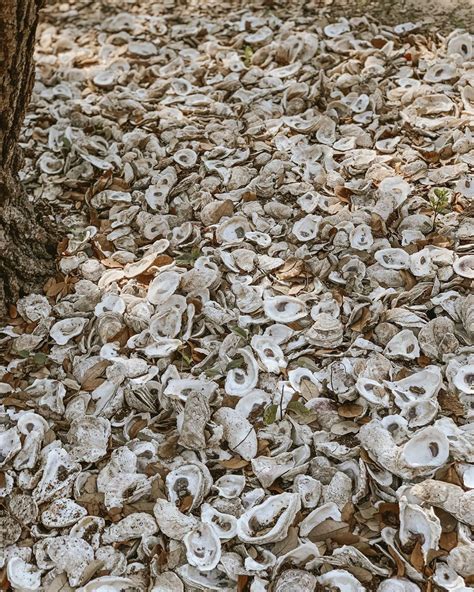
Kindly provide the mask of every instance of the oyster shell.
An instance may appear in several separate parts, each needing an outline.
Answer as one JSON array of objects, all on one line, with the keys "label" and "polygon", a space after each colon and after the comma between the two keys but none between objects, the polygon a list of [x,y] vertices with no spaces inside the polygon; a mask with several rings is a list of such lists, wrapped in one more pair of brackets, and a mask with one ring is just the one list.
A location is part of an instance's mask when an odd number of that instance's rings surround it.
[{"label": "oyster shell", "polygon": [[[427,583],[444,590],[467,590],[472,578],[471,493],[474,489],[473,380],[474,299],[471,295],[474,179],[472,36],[467,30],[441,27],[434,36],[422,22],[381,23],[371,14],[334,19],[336,7],[328,5],[321,14],[300,3],[274,3],[267,11],[250,2],[241,11],[234,2],[211,11],[205,4],[168,1],[152,4],[123,2],[101,11],[88,2],[46,10],[35,45],[36,78],[22,139],[25,167],[19,174],[32,201],[45,202],[67,231],[59,243],[58,274],[44,285],[44,292],[11,301],[0,329],[0,476],[2,565],[10,586],[18,590],[155,591],[213,590],[231,592],[245,585],[250,592],[313,590],[421,590]],[[387,555],[403,576],[394,576]],[[370,544],[371,560],[361,552]]]},{"label": "oyster shell", "polygon": [[418,432],[403,446],[402,453],[402,457],[408,466],[413,467],[424,467],[428,466],[437,467],[444,465],[449,457],[449,443],[448,439],[444,433],[434,427],[428,427]]},{"label": "oyster shell", "polygon": [[168,473],[166,477],[166,483],[167,493],[170,501],[177,505],[185,496],[191,496],[191,501],[190,510],[200,506],[205,496],[208,494],[213,482],[210,472],[205,465],[196,462],[191,464],[182,464]]},{"label": "oyster shell", "polygon": [[317,581],[314,575],[302,570],[290,569],[283,572],[279,577],[276,583],[275,592],[291,592],[294,590],[308,590],[309,592],[313,592],[316,587]]},{"label": "oyster shell", "polygon": [[241,397],[247,394],[257,385],[259,372],[257,363],[252,353],[247,348],[243,348],[236,351],[242,356],[247,367],[245,371],[241,368],[235,368],[230,370],[227,375],[225,383],[225,389],[227,394]]},{"label": "oyster shell", "polygon": [[327,313],[319,313],[314,320],[314,323],[306,333],[306,337],[309,343],[318,347],[329,349],[337,348],[343,342],[343,326],[340,320]]},{"label": "oyster shell", "polygon": [[184,536],[183,541],[186,547],[186,556],[189,564],[195,567],[200,571],[210,571],[214,569],[220,561],[221,555],[221,545],[219,537],[213,527],[209,524],[205,522],[199,524]]},{"label": "oyster shell", "polygon": [[213,415],[213,420],[223,428],[223,435],[230,449],[238,454],[246,460],[251,460],[256,456],[258,445],[256,433],[252,425],[248,420],[233,409],[228,407],[222,407]]},{"label": "oyster shell", "polygon": [[428,479],[411,487],[411,493],[422,501],[444,510],[449,513],[462,522],[472,526],[474,523],[474,492],[471,490],[465,493],[460,486],[431,479]]},{"label": "oyster shell", "polygon": [[20,557],[13,557],[8,560],[7,569],[7,574],[8,580],[13,589],[17,590],[21,590],[25,592],[33,592],[41,588],[41,571],[25,561]]},{"label": "oyster shell", "polygon": [[277,296],[273,297],[267,297],[264,301],[264,311],[268,318],[282,324],[293,322],[306,316],[307,313],[305,304],[297,298],[285,296]]},{"label": "oyster shell", "polygon": [[287,536],[288,530],[296,514],[299,510],[301,506],[299,495],[292,493],[284,493],[277,495],[268,497],[264,502],[255,506],[243,514],[237,521],[237,535],[241,541],[254,544],[265,544],[271,542],[276,542],[282,540]]}]

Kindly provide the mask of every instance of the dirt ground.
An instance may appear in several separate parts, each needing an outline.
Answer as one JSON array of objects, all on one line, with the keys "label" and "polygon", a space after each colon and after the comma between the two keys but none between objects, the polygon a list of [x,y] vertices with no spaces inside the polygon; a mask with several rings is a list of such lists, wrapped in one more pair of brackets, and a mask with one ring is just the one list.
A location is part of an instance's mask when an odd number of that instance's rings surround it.
[{"label": "dirt ground", "polygon": [[[313,14],[319,18],[324,16],[329,20],[336,17],[370,16],[391,25],[409,21],[422,21],[443,34],[448,30],[459,28],[474,31],[474,0],[226,0],[161,0],[157,2],[149,2],[148,9],[150,14],[172,14],[186,19],[187,15],[199,12],[219,16],[232,11],[251,10],[255,13],[273,11],[280,15],[287,15],[296,18],[300,16],[307,17]],[[47,5],[44,11],[44,18],[53,17],[55,21],[77,22],[78,16],[84,25],[90,17],[94,18],[98,14],[106,15],[126,9],[132,12],[143,12],[143,3],[139,0],[71,0],[67,2],[60,0],[47,0]]]}]

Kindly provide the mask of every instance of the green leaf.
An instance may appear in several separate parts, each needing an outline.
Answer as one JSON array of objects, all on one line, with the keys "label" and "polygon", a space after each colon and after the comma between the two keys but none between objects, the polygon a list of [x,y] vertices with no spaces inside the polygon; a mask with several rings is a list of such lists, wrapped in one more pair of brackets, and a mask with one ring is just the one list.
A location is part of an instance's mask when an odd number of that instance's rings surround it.
[{"label": "green leaf", "polygon": [[19,357],[22,358],[28,358],[30,354],[30,352],[26,350],[21,350],[17,352]]},{"label": "green leaf", "polygon": [[436,212],[440,212],[445,209],[448,208],[452,194],[453,193],[451,189],[444,187],[433,187],[429,192],[428,197],[431,208]]},{"label": "green leaf", "polygon": [[191,365],[192,361],[193,361],[191,357],[188,357],[184,351],[179,351],[179,353],[181,356],[183,360],[188,366]]},{"label": "green leaf", "polygon": [[290,401],[290,402],[287,406],[287,410],[295,413],[298,415],[303,416],[308,415],[311,413],[309,409],[306,408],[304,404],[300,401]]},{"label": "green leaf", "polygon": [[307,357],[302,357],[298,358],[296,362],[297,363],[297,367],[303,367],[308,369],[312,371],[316,371],[318,368],[314,361]]},{"label": "green leaf", "polygon": [[190,265],[190,266],[194,265],[195,261],[201,256],[201,252],[199,248],[194,248],[189,252],[182,252],[176,260],[177,265]]},{"label": "green leaf", "polygon": [[49,357],[45,354],[41,352],[36,352],[33,358],[33,361],[36,365],[41,366],[45,365],[49,359]]},{"label": "green leaf", "polygon": [[231,328],[231,331],[246,340],[248,339],[248,334],[246,330],[240,327],[236,326]]},{"label": "green leaf", "polygon": [[226,367],[226,371],[233,369],[242,367],[244,364],[244,359],[241,357],[239,357],[229,363]]},{"label": "green leaf", "polygon": [[248,45],[246,45],[244,49],[244,62],[247,67],[250,67],[251,65],[252,58],[254,53],[252,48]]},{"label": "green leaf", "polygon": [[276,417],[278,412],[278,405],[273,404],[266,407],[263,413],[263,420],[266,425],[270,425],[274,423],[276,421]]},{"label": "green leaf", "polygon": [[218,368],[214,367],[204,370],[204,374],[209,378],[215,377],[220,375],[222,374],[220,370]]}]

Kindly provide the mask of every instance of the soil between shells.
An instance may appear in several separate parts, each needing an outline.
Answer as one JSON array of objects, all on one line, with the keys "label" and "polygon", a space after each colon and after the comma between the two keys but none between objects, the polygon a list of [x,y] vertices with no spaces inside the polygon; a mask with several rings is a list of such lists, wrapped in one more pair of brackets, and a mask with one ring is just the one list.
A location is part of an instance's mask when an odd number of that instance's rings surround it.
[{"label": "soil between shells", "polygon": [[60,273],[45,285],[45,294],[22,297],[0,331],[2,416],[0,436],[1,555],[2,580],[16,590],[263,591],[327,590],[358,591],[470,590],[474,579],[474,431],[472,425],[474,361],[473,229],[474,101],[473,38],[460,28],[442,37],[413,22],[387,26],[366,17],[320,23],[313,17],[280,18],[277,13],[232,12],[220,18],[197,14],[179,20],[152,7],[88,21],[86,31],[49,22],[40,28],[37,50],[37,83],[23,138],[26,160],[23,178],[30,195],[49,201],[70,233],[61,244]]}]

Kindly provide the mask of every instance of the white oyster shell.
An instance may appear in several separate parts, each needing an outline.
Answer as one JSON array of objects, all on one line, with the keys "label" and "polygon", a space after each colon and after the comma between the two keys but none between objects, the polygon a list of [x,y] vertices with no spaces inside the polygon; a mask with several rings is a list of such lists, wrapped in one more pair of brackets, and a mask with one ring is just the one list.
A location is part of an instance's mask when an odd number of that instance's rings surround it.
[{"label": "white oyster shell", "polygon": [[256,456],[258,445],[256,433],[254,428],[251,423],[236,410],[228,407],[222,407],[213,415],[213,420],[223,428],[223,435],[230,449],[238,454],[246,460],[251,460]]},{"label": "white oyster shell", "polygon": [[202,521],[209,524],[216,532],[218,537],[222,540],[229,540],[236,536],[237,526],[237,520],[235,516],[218,511],[209,504],[203,504],[201,508],[201,517]]},{"label": "white oyster shell", "polygon": [[185,535],[183,539],[186,549],[186,556],[189,564],[195,567],[200,571],[210,571],[214,569],[220,561],[221,555],[221,545],[220,540],[215,530],[210,524],[204,522],[199,524],[192,530]]},{"label": "white oyster shell", "polygon": [[264,301],[264,310],[267,317],[279,323],[289,323],[305,317],[307,313],[305,304],[300,300],[294,297],[284,296],[276,296],[274,297],[267,297]]},{"label": "white oyster shell", "polygon": [[395,359],[399,358],[407,360],[416,359],[420,354],[420,350],[418,341],[413,332],[408,329],[404,329],[395,335],[387,344],[384,353],[388,358]]},{"label": "white oyster shell", "polygon": [[415,504],[411,504],[402,499],[400,502],[400,540],[403,545],[407,545],[418,536],[421,536],[422,544],[422,550],[425,561],[426,561],[430,550],[437,550],[439,547],[439,540],[442,532],[440,520],[435,514],[433,509],[426,510]]},{"label": "white oyster shell", "polygon": [[474,525],[474,490],[464,492],[462,488],[454,484],[439,481],[431,479],[428,479],[411,487],[411,493],[422,501],[442,509],[451,514],[460,521],[472,526]]},{"label": "white oyster shell", "polygon": [[164,271],[153,279],[149,286],[148,291],[147,298],[149,302],[156,305],[160,305],[166,303],[170,297],[174,294],[178,287],[180,281],[180,277],[178,273],[174,271]]},{"label": "white oyster shell", "polygon": [[453,268],[456,273],[461,276],[470,279],[474,279],[474,255],[466,255],[459,258],[454,262]]},{"label": "white oyster shell", "polygon": [[402,452],[402,456],[407,465],[411,467],[438,467],[445,464],[449,456],[449,441],[445,434],[440,430],[434,427],[427,427],[414,435],[403,447]]},{"label": "white oyster shell", "polygon": [[88,319],[80,317],[74,317],[69,319],[64,319],[57,322],[51,327],[50,334],[54,341],[59,345],[66,345],[72,338],[81,334],[88,321]]},{"label": "white oyster shell", "polygon": [[104,576],[91,580],[84,586],[78,589],[81,592],[132,592],[137,589],[135,581],[129,578],[111,575],[109,576]]},{"label": "white oyster shell", "polygon": [[466,394],[470,395],[474,394],[474,364],[470,364],[465,366],[461,366],[453,378],[453,385],[460,391]]},{"label": "white oyster shell", "polygon": [[157,525],[155,521],[148,513],[142,512],[137,512],[127,516],[118,522],[109,526],[104,532],[102,539],[104,543],[112,543],[123,542],[132,539],[154,534],[157,530]]},{"label": "white oyster shell", "polygon": [[213,482],[210,472],[205,465],[196,462],[191,464],[184,464],[170,471],[166,477],[166,485],[168,496],[170,501],[177,505],[181,499],[187,496],[192,496],[192,502],[190,506],[190,510],[200,506],[205,496],[208,494]]},{"label": "white oyster shell", "polygon": [[322,575],[317,577],[317,582],[321,585],[327,588],[335,588],[341,592],[365,592],[366,588],[349,572],[342,569],[332,570]]},{"label": "white oyster shell", "polygon": [[316,577],[311,573],[296,569],[290,569],[283,572],[279,577],[276,583],[275,592],[291,592],[295,590],[304,590],[309,592],[313,592],[315,590],[317,582]]},{"label": "white oyster shell", "polygon": [[419,586],[405,578],[390,578],[380,583],[377,589],[377,592],[420,592]]},{"label": "white oyster shell", "polygon": [[253,349],[258,355],[260,360],[267,372],[279,374],[281,370],[285,369],[287,365],[282,349],[271,338],[263,336],[252,336],[251,345]]},{"label": "white oyster shell", "polygon": [[172,539],[183,540],[185,534],[197,526],[197,520],[194,516],[185,514],[178,509],[173,503],[163,499],[158,499],[156,502],[153,510],[156,522],[161,532]]},{"label": "white oyster shell", "polygon": [[84,573],[88,566],[93,560],[94,554],[92,547],[83,539],[67,535],[53,538],[47,541],[47,553],[57,569],[66,572],[70,586],[74,588],[78,586]]},{"label": "white oyster shell", "polygon": [[224,475],[215,481],[214,486],[217,490],[220,496],[228,499],[232,499],[240,496],[245,486],[245,477],[242,475]]},{"label": "white oyster shell", "polygon": [[319,313],[314,320],[314,323],[306,333],[306,337],[309,343],[318,347],[330,349],[338,347],[343,342],[343,326],[340,320],[327,313]]},{"label": "white oyster shell", "polygon": [[283,493],[278,495],[268,497],[264,502],[255,506],[245,513],[238,519],[237,528],[237,535],[241,541],[256,544],[265,544],[271,542],[276,542],[284,539],[293,520],[301,505],[300,499],[298,494],[290,493]]},{"label": "white oyster shell", "polygon": [[87,515],[87,510],[70,499],[58,499],[53,501],[41,515],[41,522],[48,528],[61,528],[71,526]]},{"label": "white oyster shell", "polygon": [[378,263],[383,267],[387,269],[393,269],[397,270],[402,269],[408,269],[410,265],[410,259],[408,253],[402,249],[396,248],[387,248],[379,250],[375,254],[375,258]]},{"label": "white oyster shell", "polygon": [[228,372],[225,383],[225,389],[227,394],[241,397],[247,394],[257,385],[259,372],[257,363],[251,351],[246,348],[243,348],[236,351],[243,357],[247,369],[239,368],[233,368]]},{"label": "white oyster shell", "polygon": [[13,557],[8,560],[7,569],[7,576],[10,584],[14,590],[20,590],[23,592],[34,592],[41,588],[41,571],[25,561],[20,557]]}]

